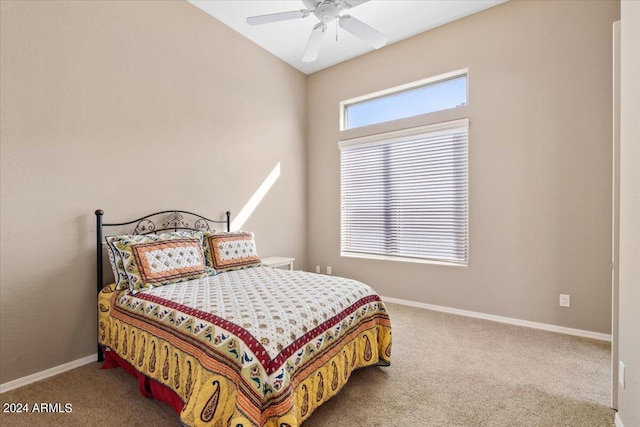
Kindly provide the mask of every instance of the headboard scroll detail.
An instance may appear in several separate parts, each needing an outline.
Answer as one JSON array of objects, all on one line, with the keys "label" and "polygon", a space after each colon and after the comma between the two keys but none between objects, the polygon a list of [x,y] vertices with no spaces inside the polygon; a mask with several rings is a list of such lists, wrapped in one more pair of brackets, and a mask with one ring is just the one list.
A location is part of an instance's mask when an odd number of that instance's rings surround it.
[{"label": "headboard scroll detail", "polygon": [[198,231],[215,231],[212,224],[226,224],[226,231],[230,231],[230,212],[226,211],[226,219],[222,220],[214,220],[188,211],[176,210],[169,210],[157,212],[129,221],[118,223],[102,223],[102,217],[105,213],[101,210],[96,210],[95,214],[97,218],[99,227],[124,227],[131,225],[130,231],[126,231],[126,234],[144,235],[166,231],[191,230]]}]

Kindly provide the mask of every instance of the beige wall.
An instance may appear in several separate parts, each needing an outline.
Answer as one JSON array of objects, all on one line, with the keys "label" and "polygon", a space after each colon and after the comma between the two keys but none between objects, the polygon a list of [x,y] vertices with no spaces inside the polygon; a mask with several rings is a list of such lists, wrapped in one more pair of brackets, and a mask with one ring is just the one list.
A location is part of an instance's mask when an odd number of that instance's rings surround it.
[{"label": "beige wall", "polygon": [[0,384],[95,353],[96,322],[94,264],[95,209],[103,208],[106,221],[126,220],[155,210],[183,208],[218,218],[227,209],[236,214],[279,162],[282,174],[243,228],[255,231],[260,254],[292,255],[305,263],[305,76],[187,2],[82,2],[68,1],[19,2],[1,1],[1,153]]},{"label": "beige wall", "polygon": [[640,426],[640,337],[640,154],[640,83],[637,78],[640,74],[640,2],[623,0],[621,4],[621,118],[620,219],[619,340],[619,358],[626,366],[626,381],[625,388],[618,387],[618,406],[620,419],[625,427]]},{"label": "beige wall", "polygon": [[[308,78],[308,267],[332,265],[334,273],[365,281],[385,296],[605,333],[611,333],[611,245],[612,23],[620,17],[618,1],[512,1],[314,74]],[[462,68],[469,68],[469,105],[462,110],[438,114],[437,120],[470,117],[470,262],[467,268],[346,258],[340,257],[339,138],[366,133],[366,129],[339,133],[339,101]],[[571,294],[571,309],[558,307],[559,293]],[[401,124],[426,124],[434,119],[424,117]]]}]

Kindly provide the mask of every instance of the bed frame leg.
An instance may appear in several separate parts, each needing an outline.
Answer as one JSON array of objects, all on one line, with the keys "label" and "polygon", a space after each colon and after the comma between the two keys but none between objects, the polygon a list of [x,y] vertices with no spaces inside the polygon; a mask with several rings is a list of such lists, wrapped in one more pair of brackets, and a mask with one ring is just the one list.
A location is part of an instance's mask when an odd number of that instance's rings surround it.
[{"label": "bed frame leg", "polygon": [[[103,211],[99,209],[95,211],[96,219],[96,244],[97,242],[96,258],[97,276],[96,274],[97,282],[97,294],[99,294],[102,289],[103,283],[103,275],[102,244],[103,236],[102,223],[102,219]],[[99,342],[97,346],[98,350],[98,362],[102,362],[104,358],[102,350]],[[100,331],[99,326],[99,317],[97,321],[96,339],[98,339]]]}]

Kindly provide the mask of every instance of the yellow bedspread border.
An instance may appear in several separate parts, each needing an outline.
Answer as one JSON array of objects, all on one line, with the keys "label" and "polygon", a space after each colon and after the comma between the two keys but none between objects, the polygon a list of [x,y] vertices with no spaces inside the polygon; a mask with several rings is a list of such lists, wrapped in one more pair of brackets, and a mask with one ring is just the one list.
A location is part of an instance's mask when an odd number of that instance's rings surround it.
[{"label": "yellow bedspread border", "polygon": [[197,351],[187,352],[177,347],[174,339],[153,334],[110,315],[112,302],[117,293],[112,286],[103,289],[98,298],[99,316],[99,342],[135,367],[140,372],[174,391],[186,403],[179,417],[184,425],[194,427],[211,426],[258,427],[297,427],[322,404],[337,394],[346,383],[354,370],[371,365],[389,365],[391,355],[391,326],[388,318],[365,322],[351,332],[342,340],[316,358],[292,378],[289,390],[290,396],[285,396],[262,412],[245,394],[238,391],[239,375],[224,364],[209,360],[203,364],[195,355]]}]

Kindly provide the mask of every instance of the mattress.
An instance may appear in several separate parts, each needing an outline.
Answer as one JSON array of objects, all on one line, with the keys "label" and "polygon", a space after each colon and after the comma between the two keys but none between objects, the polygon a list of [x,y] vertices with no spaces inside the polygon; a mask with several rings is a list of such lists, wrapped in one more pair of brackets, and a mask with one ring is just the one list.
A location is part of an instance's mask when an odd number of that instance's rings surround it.
[{"label": "mattress", "polygon": [[235,427],[264,426],[298,426],[319,406],[338,392],[347,381],[352,371],[365,366],[389,364],[391,355],[391,324],[384,304],[372,288],[360,282],[339,277],[261,267],[255,267],[159,287],[133,295],[126,291],[114,291],[111,285],[99,294],[99,342],[145,376],[172,390],[184,404],[179,418],[187,426],[231,425]]}]

